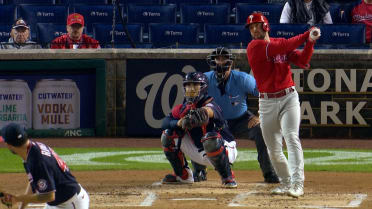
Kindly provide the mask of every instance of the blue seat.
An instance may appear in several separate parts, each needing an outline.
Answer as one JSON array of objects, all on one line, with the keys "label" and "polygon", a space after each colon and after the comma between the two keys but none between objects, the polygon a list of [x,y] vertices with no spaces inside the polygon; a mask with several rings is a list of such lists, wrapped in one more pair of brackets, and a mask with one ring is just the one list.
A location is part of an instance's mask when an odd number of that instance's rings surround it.
[{"label": "blue seat", "polygon": [[162,23],[175,24],[176,22],[176,5],[172,4],[162,5],[141,5],[129,4],[127,8],[127,19],[128,23],[139,23],[144,25],[144,33],[148,33],[148,24],[151,23]]},{"label": "blue seat", "polygon": [[267,3],[272,4],[283,4],[283,5],[288,1],[286,0],[267,0]]},{"label": "blue seat", "polygon": [[193,23],[198,23],[202,29],[204,26],[204,24],[227,24],[229,23],[230,13],[230,8],[229,4],[207,5],[199,5],[187,4],[183,4],[180,11],[181,15],[181,20],[180,22],[184,24]]},{"label": "blue seat", "polygon": [[260,12],[264,14],[267,18],[270,24],[271,23],[279,23],[280,17],[282,12],[283,6],[282,4],[255,4],[237,3],[236,8],[236,22],[237,24],[241,24],[246,23],[247,17],[254,12]]},{"label": "blue seat", "polygon": [[162,47],[167,47],[176,45],[180,44],[189,45],[195,45],[199,43],[199,26],[196,24],[172,24],[154,23],[150,23],[149,26],[149,40],[152,45],[157,48]]},{"label": "blue seat", "polygon": [[317,42],[317,45],[329,45],[350,46],[361,46],[365,45],[366,42],[365,37],[365,25],[363,24],[329,24],[325,25],[317,25],[321,30],[321,36]]},{"label": "blue seat", "polygon": [[[83,5],[79,4],[81,5],[74,5],[72,11],[76,13],[82,14],[84,17],[87,33],[92,33],[93,31],[93,24],[97,23],[112,24],[113,18],[113,5]],[[116,8],[116,22],[120,22],[120,17],[118,8]]]},{"label": "blue seat", "polygon": [[233,48],[245,48],[247,45],[251,40],[251,36],[249,30],[245,29],[244,25],[240,24],[241,25],[207,25],[209,24],[205,25],[204,43],[208,45],[218,45],[227,46]]},{"label": "blue seat", "polygon": [[333,23],[340,23],[341,21],[341,9],[340,4],[333,3],[329,4],[330,6],[329,11],[330,9],[330,13]]},{"label": "blue seat", "polygon": [[357,4],[360,1],[356,1],[356,2],[341,4],[340,5],[340,13],[341,17],[340,18],[339,23],[351,23],[352,21],[352,17],[351,13],[353,9]]},{"label": "blue seat", "polygon": [[67,33],[66,28],[66,24],[45,23],[38,23],[36,24],[37,36],[37,42],[44,46],[44,47],[50,44],[54,39]]},{"label": "blue seat", "polygon": [[[112,43],[112,25],[110,24],[93,24],[93,37],[100,42],[102,48],[106,48],[111,47]],[[122,25],[116,25],[115,28],[114,38],[115,44],[116,47],[120,45],[129,45],[129,40],[124,30]],[[140,24],[128,24],[127,27],[129,33],[134,43],[139,44],[137,43],[142,43],[142,25]],[[123,47],[126,48],[128,47]]]},{"label": "blue seat", "polygon": [[177,11],[181,11],[180,10],[181,5],[186,4],[211,4],[214,2],[211,0],[164,0],[164,3],[167,4],[176,4],[177,6]]},{"label": "blue seat", "polygon": [[0,42],[8,42],[8,41],[10,37],[10,33],[12,25],[5,25],[1,24],[0,27]]},{"label": "blue seat", "polygon": [[274,37],[278,38],[279,37],[283,38],[287,38],[287,39],[292,37],[303,33],[308,30],[310,26],[307,24],[270,24],[270,33],[269,31],[270,37]]},{"label": "blue seat", "polygon": [[152,3],[152,5],[161,4],[161,0],[121,0],[120,3],[127,4],[147,4],[151,5]]},{"label": "blue seat", "polygon": [[13,4],[35,4],[39,5],[41,4],[54,5],[56,2],[56,0],[8,0],[8,2],[6,3]]},{"label": "blue seat", "polygon": [[0,5],[0,24],[13,24],[15,20],[15,6],[13,5]]},{"label": "blue seat", "polygon": [[231,8],[235,8],[237,3],[241,3],[258,4],[263,4],[267,3],[267,0],[216,0],[217,5],[218,4],[225,3],[229,3],[231,4]]},{"label": "blue seat", "polygon": [[17,16],[20,17],[24,18],[26,22],[30,25],[31,29],[31,35],[32,39],[36,39],[36,23],[49,23],[62,24],[66,24],[67,12],[67,7],[66,7],[62,5],[52,5],[54,6],[46,5],[38,5],[22,4],[17,6]]},{"label": "blue seat", "polygon": [[108,0],[59,0],[59,3],[62,4],[68,5],[81,4],[92,5],[97,4],[101,5],[108,4]]}]

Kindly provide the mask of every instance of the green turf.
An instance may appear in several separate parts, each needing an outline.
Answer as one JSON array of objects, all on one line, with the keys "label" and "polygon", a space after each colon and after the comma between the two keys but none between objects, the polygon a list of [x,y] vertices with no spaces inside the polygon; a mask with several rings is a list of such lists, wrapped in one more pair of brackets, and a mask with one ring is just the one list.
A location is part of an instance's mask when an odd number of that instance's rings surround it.
[{"label": "green turf", "polygon": [[[160,148],[56,148],[55,150],[67,163],[71,170],[153,170],[170,169],[170,166]],[[372,172],[372,154],[371,150],[332,149],[320,149],[314,150],[304,149],[305,165],[305,171],[327,171],[350,172]],[[0,172],[24,172],[22,161],[18,156],[14,155],[6,148],[0,148]],[[239,149],[238,159],[233,166],[234,170],[258,170],[259,166],[257,160],[257,152],[253,149]]]}]

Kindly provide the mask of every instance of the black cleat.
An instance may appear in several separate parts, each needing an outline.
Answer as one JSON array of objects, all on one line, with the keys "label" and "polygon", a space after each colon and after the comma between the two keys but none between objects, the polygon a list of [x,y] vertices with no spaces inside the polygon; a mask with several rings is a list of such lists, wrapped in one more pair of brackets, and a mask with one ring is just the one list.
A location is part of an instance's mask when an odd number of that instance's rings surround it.
[{"label": "black cleat", "polygon": [[279,179],[277,175],[272,173],[268,173],[270,174],[265,175],[264,180],[265,183],[279,183]]}]

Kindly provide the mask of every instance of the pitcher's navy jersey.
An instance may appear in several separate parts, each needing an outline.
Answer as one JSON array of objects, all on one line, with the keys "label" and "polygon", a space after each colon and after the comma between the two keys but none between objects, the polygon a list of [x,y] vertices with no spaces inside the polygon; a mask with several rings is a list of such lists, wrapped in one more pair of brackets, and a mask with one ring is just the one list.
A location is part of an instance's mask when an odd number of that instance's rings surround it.
[{"label": "pitcher's navy jersey", "polygon": [[[197,105],[196,104],[196,108],[200,108],[200,107],[204,106],[208,107],[212,109],[214,113],[214,117],[209,119],[208,125],[206,125],[205,130],[200,127],[196,127],[188,131],[197,148],[203,148],[201,141],[201,138],[208,132],[215,132],[220,133],[223,139],[229,142],[234,141],[234,138],[230,131],[228,127],[227,122],[223,117],[221,108],[213,100],[203,104],[203,101],[198,103],[203,105]],[[162,128],[167,129],[173,129],[180,128],[176,125],[178,120],[181,118],[190,110],[186,103],[178,105],[173,108],[171,113],[164,119]],[[210,97],[204,101],[209,101]]]},{"label": "pitcher's navy jersey", "polygon": [[76,194],[80,192],[80,186],[70,172],[65,162],[49,147],[42,143],[30,141],[31,142],[28,148],[28,152],[27,159],[24,163],[24,167],[28,176],[30,184],[34,193],[46,193],[50,192],[55,191],[55,200],[51,202],[48,202],[48,205],[54,206],[62,203],[66,201]]}]

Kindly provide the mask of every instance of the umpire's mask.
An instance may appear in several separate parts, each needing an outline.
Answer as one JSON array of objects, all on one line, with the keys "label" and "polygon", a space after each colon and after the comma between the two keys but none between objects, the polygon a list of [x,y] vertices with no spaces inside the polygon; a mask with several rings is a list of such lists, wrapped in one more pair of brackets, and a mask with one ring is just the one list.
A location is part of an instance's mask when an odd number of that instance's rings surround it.
[{"label": "umpire's mask", "polygon": [[226,72],[230,70],[233,63],[234,57],[229,49],[224,47],[217,47],[211,54],[207,56],[207,63],[209,64],[210,68],[214,70],[215,71],[215,75],[218,82],[218,83],[222,83],[225,79],[226,75]]}]

